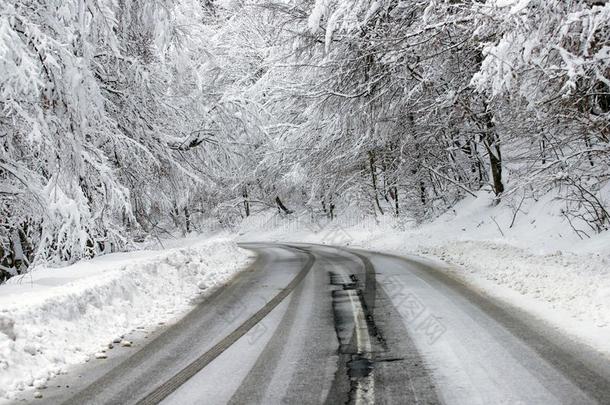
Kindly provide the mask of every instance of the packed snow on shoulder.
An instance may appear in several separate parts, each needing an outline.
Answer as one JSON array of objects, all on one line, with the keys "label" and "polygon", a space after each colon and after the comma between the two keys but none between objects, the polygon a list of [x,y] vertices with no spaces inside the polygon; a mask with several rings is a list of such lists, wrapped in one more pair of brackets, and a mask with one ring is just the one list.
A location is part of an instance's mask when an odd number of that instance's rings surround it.
[{"label": "packed snow on shoulder", "polygon": [[36,270],[24,276],[11,278],[8,283],[0,286],[0,403],[9,400],[19,391],[44,387],[50,378],[65,371],[68,366],[84,362],[93,357],[102,358],[101,349],[136,328],[150,328],[176,318],[190,309],[194,298],[210,292],[227,281],[247,264],[250,255],[229,238],[218,237],[207,240],[191,240],[174,249],[111,254],[62,268],[46,268]]}]

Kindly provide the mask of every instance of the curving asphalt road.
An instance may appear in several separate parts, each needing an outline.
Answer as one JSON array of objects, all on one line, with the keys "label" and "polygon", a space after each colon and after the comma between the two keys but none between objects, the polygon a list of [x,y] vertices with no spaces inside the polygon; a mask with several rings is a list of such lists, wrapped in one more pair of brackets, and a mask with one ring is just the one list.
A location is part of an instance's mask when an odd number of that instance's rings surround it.
[{"label": "curving asphalt road", "polygon": [[228,284],[196,306],[185,318],[158,334],[134,354],[117,360],[101,372],[91,374],[69,387],[45,396],[46,403],[81,404],[369,404],[610,404],[610,362],[608,358],[571,340],[529,315],[484,296],[421,260],[318,245],[250,243],[241,246],[257,253],[256,262]]}]

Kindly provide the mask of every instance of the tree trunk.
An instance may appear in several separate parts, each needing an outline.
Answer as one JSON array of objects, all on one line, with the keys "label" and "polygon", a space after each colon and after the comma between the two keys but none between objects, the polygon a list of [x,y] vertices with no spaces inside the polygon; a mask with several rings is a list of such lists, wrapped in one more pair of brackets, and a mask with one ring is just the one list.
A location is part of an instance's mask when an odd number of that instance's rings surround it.
[{"label": "tree trunk", "polygon": [[543,165],[546,164],[546,144],[544,136],[540,141],[541,158],[542,160],[541,162]]},{"label": "tree trunk", "polygon": [[504,186],[502,180],[502,160],[498,137],[495,130],[495,126],[492,120],[492,116],[490,112],[486,112],[484,116],[486,131],[484,142],[486,148],[489,156],[494,191],[497,196],[501,195],[504,190]]},{"label": "tree trunk", "polygon": [[382,194],[384,198],[387,203],[390,203],[388,196],[387,174],[387,168],[385,160],[385,158],[382,158],[381,163],[381,169],[383,176],[382,190]]},{"label": "tree trunk", "polygon": [[399,202],[398,191],[397,186],[394,186],[389,189],[389,191],[390,197],[393,199],[395,207],[395,216],[399,217]]},{"label": "tree trunk", "polygon": [[243,191],[243,195],[244,201],[243,201],[246,218],[250,216],[250,211],[249,198],[248,194],[247,187],[244,187]]},{"label": "tree trunk", "polygon": [[0,245],[0,283],[2,283],[9,279],[13,275],[3,268],[13,268],[12,264],[13,265],[10,252],[5,252],[5,251],[2,245]]},{"label": "tree trunk", "polygon": [[293,211],[288,209],[283,203],[279,197],[277,195],[275,201],[278,207],[278,210],[280,210],[284,212],[286,214],[292,214],[293,212]]},{"label": "tree trunk", "polygon": [[592,145],[586,133],[584,133],[583,136],[585,145],[588,150],[587,151],[587,157],[589,161],[591,167],[595,166],[594,165],[594,162],[592,156],[592,155],[589,149],[591,149]]},{"label": "tree trunk", "polygon": [[377,176],[376,177],[375,160],[374,153],[371,151],[369,151],[369,158],[370,168],[372,179],[373,191],[374,195],[374,199],[376,206],[381,214],[382,215],[384,215],[384,212],[380,205],[380,202],[378,197]]},{"label": "tree trunk", "polygon": [[[414,179],[419,173],[421,168],[422,160],[420,144],[416,131],[415,126],[413,113],[408,113],[408,118],[411,129],[412,134],[414,141],[414,146],[416,154],[415,159],[415,163],[412,168],[411,173]],[[426,194],[426,187],[423,179],[419,175],[420,202],[421,201],[423,207],[425,207],[427,201]]]},{"label": "tree trunk", "polygon": [[191,223],[190,212],[187,206],[185,206],[184,209],[185,222],[186,232],[189,233],[190,233],[191,229]]}]

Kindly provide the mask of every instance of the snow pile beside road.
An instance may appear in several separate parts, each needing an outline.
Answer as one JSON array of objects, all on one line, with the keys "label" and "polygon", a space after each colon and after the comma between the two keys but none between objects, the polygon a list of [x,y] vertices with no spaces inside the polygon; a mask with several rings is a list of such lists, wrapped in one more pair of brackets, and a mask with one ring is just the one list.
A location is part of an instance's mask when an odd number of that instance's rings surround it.
[{"label": "snow pile beside road", "polygon": [[448,242],[442,245],[418,250],[418,254],[435,257],[458,267],[453,272],[464,279],[486,280],[497,285],[506,287],[524,296],[537,300],[571,315],[574,319],[594,325],[601,328],[610,326],[610,264],[608,258],[594,254],[580,255],[559,252],[545,255],[534,255],[522,249],[500,244],[478,241]]},{"label": "snow pile beside road", "polygon": [[19,390],[44,386],[48,379],[64,371],[68,365],[85,362],[115,339],[137,328],[150,328],[176,317],[191,308],[193,299],[203,293],[208,293],[229,279],[246,264],[249,255],[228,238],[216,238],[209,240],[190,241],[186,247],[160,251],[146,251],[112,254],[59,269],[39,269],[22,278],[14,278],[0,288],[0,398],[9,399]]}]

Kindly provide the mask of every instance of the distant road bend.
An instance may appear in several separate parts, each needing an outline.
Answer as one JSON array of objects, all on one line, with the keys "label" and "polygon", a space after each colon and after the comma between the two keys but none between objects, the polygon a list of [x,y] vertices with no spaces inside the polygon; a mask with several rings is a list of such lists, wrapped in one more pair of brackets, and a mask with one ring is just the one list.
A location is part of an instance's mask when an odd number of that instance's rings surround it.
[{"label": "distant road bend", "polygon": [[71,404],[392,404],[610,404],[610,366],[608,359],[560,334],[527,314],[482,295],[421,260],[319,245],[248,243],[241,246],[258,254],[256,261],[232,281],[199,304],[185,317],[108,371],[67,394],[46,398],[49,402]]}]

